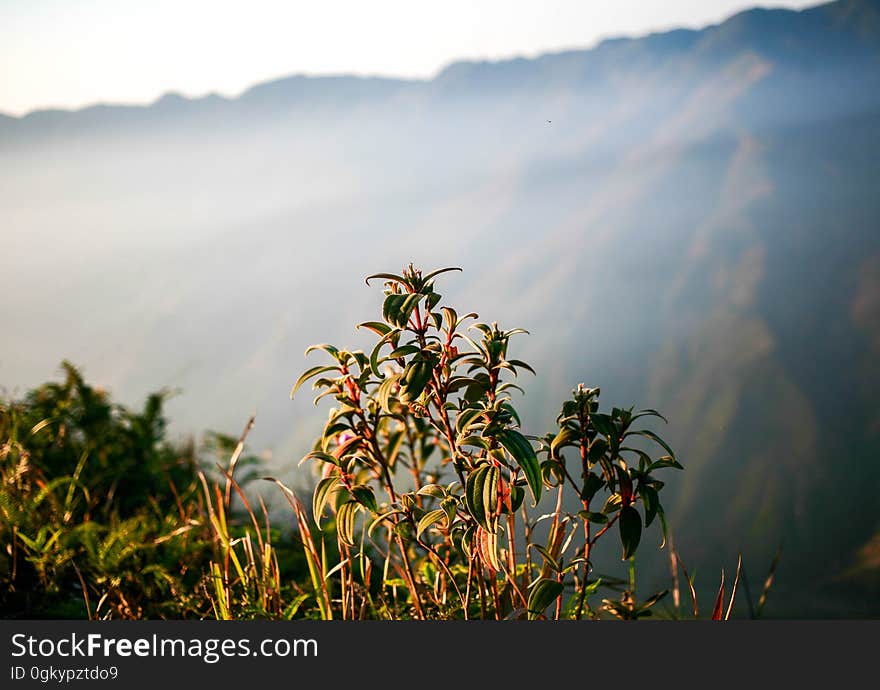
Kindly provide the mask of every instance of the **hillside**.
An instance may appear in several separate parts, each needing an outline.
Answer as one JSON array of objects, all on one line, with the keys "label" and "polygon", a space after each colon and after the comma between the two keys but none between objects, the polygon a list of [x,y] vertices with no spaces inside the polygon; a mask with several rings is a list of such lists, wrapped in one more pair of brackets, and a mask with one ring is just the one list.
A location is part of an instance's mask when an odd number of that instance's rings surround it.
[{"label": "hillside", "polygon": [[[880,238],[880,1],[847,0],[800,11],[751,9],[712,27],[605,41],[595,48],[499,62],[455,62],[428,82],[349,77],[285,79],[253,87],[237,99],[165,97],[147,107],[97,106],[73,112],[46,111],[0,120],[0,214],[6,299],[1,301],[0,382],[11,388],[37,385],[66,357],[127,400],[164,386],[182,390],[168,408],[180,432],[212,428],[235,432],[256,409],[255,444],[274,449],[273,463],[295,482],[309,482],[293,468],[324,415],[305,400],[288,401],[289,386],[305,365],[301,352],[313,341],[363,342],[349,327],[374,311],[377,295],[363,288],[362,276],[414,262],[425,267],[459,265],[465,270],[445,294],[453,301],[534,333],[518,345],[541,376],[527,384],[532,402],[524,424],[541,430],[558,412],[550,408],[579,381],[602,387],[603,397],[661,409],[671,418],[665,433],[687,468],[669,511],[680,552],[699,567],[707,588],[742,549],[756,587],[779,542],[785,546],[775,603],[779,616],[880,615],[877,570],[860,566],[877,560],[880,415],[873,394],[880,381]],[[654,571],[661,577],[666,563],[658,552]]]}]

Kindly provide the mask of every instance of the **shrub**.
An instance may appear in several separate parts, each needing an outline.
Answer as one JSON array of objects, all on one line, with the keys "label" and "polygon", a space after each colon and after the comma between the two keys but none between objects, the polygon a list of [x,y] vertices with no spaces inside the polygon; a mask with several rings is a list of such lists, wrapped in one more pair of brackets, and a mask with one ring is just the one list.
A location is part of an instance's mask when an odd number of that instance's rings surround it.
[{"label": "shrub", "polygon": [[[255,563],[266,557],[295,577],[301,573],[302,554],[290,537],[284,541],[267,526],[260,553],[242,556],[244,581],[226,575],[219,588],[231,594],[218,610],[216,574],[230,566],[229,545],[248,545],[250,537],[241,523],[254,517],[240,484],[253,477],[256,459],[242,454],[244,441],[210,432],[202,449],[210,460],[234,458],[228,467],[246,478],[227,485],[214,504],[223,476],[209,483],[193,443],[174,445],[167,440],[163,413],[164,392],[149,396],[140,413],[112,402],[106,392],[88,385],[73,365],[63,363],[64,381],[40,386],[19,400],[0,400],[0,613],[4,618],[138,618],[243,617],[281,617],[280,599],[297,594],[291,583],[268,591],[265,578],[254,579]],[[225,543],[215,530],[222,527]]]},{"label": "shrub", "polygon": [[195,452],[192,445],[176,448],[165,440],[165,421],[162,415],[163,394],[150,395],[140,413],[112,403],[107,393],[86,384],[79,372],[69,363],[63,363],[64,382],[46,384],[30,392],[22,401],[0,401],[0,537],[5,548],[0,556],[0,605],[6,617],[179,616],[190,613],[187,592],[193,591],[201,575],[198,565],[210,543],[189,533],[198,518]]},{"label": "shrub", "polygon": [[[555,428],[541,436],[526,436],[512,397],[516,376],[533,368],[509,354],[510,344],[522,329],[505,330],[444,305],[434,280],[450,268],[424,274],[411,266],[399,274],[377,274],[366,279],[385,281],[382,319],[359,324],[378,338],[370,353],[321,344],[306,350],[323,352],[326,362],[306,370],[294,385],[291,396],[308,381],[318,393],[315,403],[328,397],[336,403],[312,451],[303,458],[319,464],[321,477],[311,498],[315,524],[321,526],[329,509],[333,517],[316,536],[324,549],[333,540],[339,557],[329,560],[312,545],[313,590],[323,617],[362,618],[573,618],[611,616],[622,618],[646,617],[665,592],[637,601],[634,595],[634,559],[644,529],[658,523],[665,536],[665,517],[660,498],[664,483],[657,475],[680,467],[671,448],[642,422],[663,417],[656,410],[600,409],[600,390],[579,385],[562,405]],[[594,551],[616,534],[622,560],[629,561],[630,578],[621,587],[593,576]],[[596,605],[592,600],[605,584],[616,588]],[[574,499],[582,509],[574,515],[564,510]],[[542,515],[542,498],[549,493],[550,512]],[[308,518],[292,495],[301,525]]]}]

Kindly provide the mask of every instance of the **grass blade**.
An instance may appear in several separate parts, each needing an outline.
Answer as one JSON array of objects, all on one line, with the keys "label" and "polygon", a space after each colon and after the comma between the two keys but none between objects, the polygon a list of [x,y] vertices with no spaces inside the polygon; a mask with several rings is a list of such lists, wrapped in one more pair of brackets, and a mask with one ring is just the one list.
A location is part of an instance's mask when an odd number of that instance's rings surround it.
[{"label": "grass blade", "polygon": [[755,614],[755,618],[760,618],[775,577],[775,573],[780,560],[782,547],[780,546],[777,550],[766,578],[760,595]]},{"label": "grass blade", "polygon": [[689,575],[686,568],[677,553],[675,557],[679,566],[683,573],[691,594],[693,605],[693,614],[695,619],[698,618],[699,613],[697,599],[693,581]]},{"label": "grass blade", "polygon": [[721,581],[719,589],[713,609],[711,617],[711,620],[716,621],[722,620],[724,597],[725,575],[723,568],[721,574]]},{"label": "grass blade", "polygon": [[735,579],[731,593],[730,600],[724,618],[725,621],[729,620],[731,616],[737,591],[738,586],[740,579],[742,567],[742,555],[740,554],[738,558],[737,568],[736,570]]}]

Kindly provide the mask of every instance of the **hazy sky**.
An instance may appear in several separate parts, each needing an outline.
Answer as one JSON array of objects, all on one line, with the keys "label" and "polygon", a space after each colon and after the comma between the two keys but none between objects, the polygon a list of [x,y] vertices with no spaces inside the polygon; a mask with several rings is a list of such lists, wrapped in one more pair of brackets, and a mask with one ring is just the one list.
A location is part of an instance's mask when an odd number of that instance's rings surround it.
[{"label": "hazy sky", "polygon": [[[719,21],[737,10],[759,3],[754,0],[425,0],[310,0],[306,2],[253,0],[0,0],[0,111],[13,114],[50,106],[76,107],[96,102],[149,102],[168,90],[196,96],[213,90],[230,96],[257,82],[294,73],[349,73],[426,77],[458,58],[500,58],[590,45],[610,35],[638,34],[680,26],[696,27]],[[815,0],[772,0],[771,6],[803,7],[819,3]]]}]

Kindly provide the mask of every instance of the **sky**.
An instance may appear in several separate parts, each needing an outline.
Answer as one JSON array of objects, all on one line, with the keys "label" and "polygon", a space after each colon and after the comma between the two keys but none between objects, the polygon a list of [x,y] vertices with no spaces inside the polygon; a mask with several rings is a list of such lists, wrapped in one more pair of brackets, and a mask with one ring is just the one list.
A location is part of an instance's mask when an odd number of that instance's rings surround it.
[{"label": "sky", "polygon": [[373,0],[246,1],[205,0],[0,0],[0,112],[17,115],[47,107],[75,108],[95,103],[147,103],[170,91],[193,97],[215,92],[232,97],[255,83],[296,73],[317,74],[341,73],[427,78],[457,59],[498,59],[589,46],[608,36],[637,35],[684,26],[695,28],[720,21],[739,10],[758,4],[797,8],[818,4],[817,0],[772,0],[768,4],[749,0]]}]

